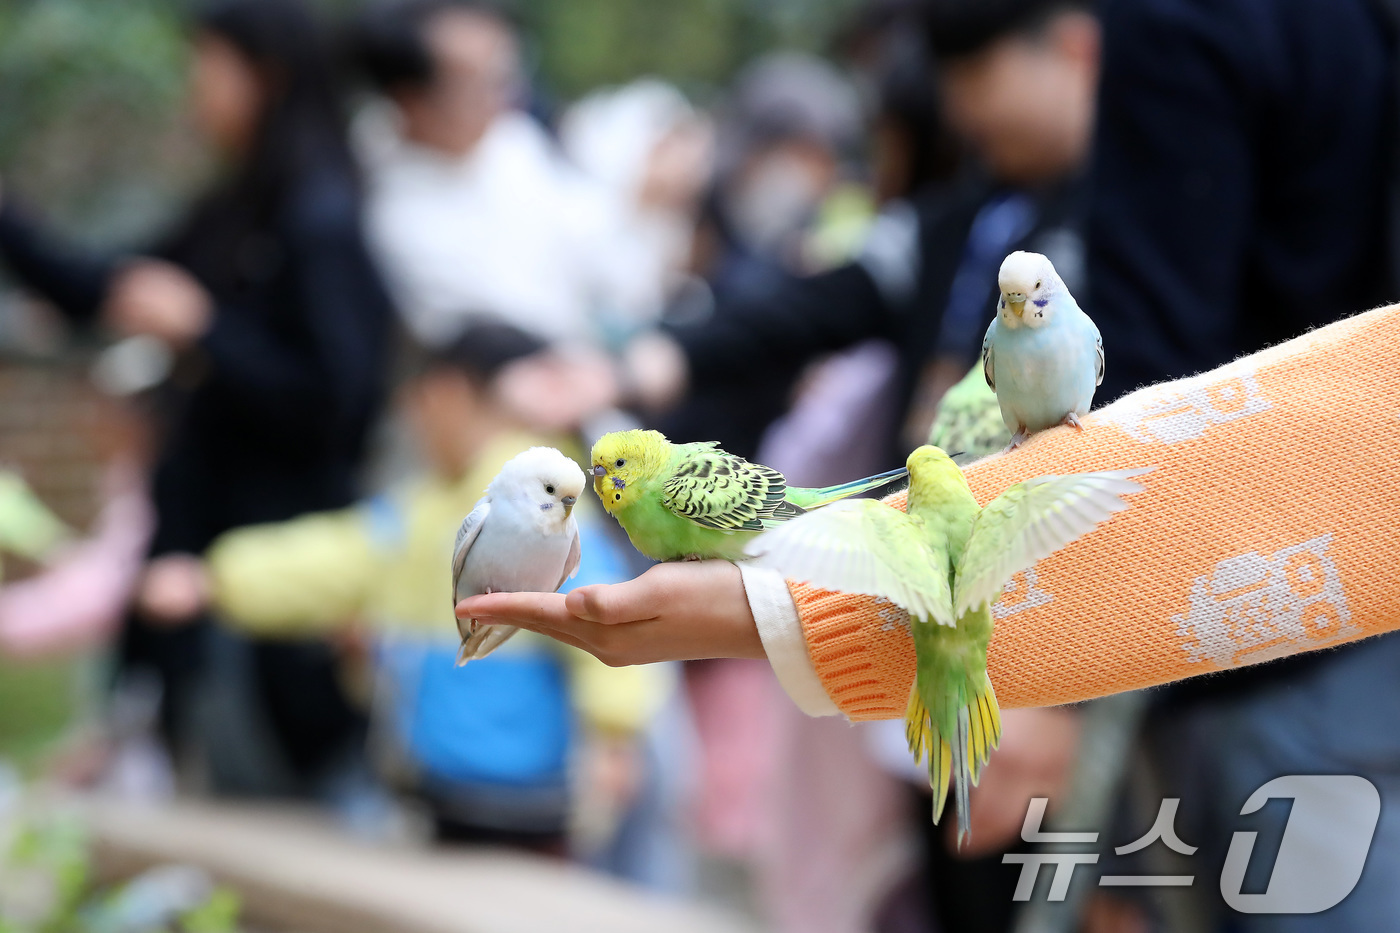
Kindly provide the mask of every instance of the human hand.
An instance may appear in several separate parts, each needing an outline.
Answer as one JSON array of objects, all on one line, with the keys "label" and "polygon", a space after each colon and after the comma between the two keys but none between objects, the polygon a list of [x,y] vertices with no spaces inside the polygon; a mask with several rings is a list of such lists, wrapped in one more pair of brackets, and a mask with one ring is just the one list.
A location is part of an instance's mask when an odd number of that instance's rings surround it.
[{"label": "human hand", "polygon": [[592,350],[579,350],[570,353],[552,352],[539,353],[512,363],[503,369],[494,382],[494,392],[505,408],[526,424],[544,433],[557,433],[575,430],[590,417],[617,404],[619,400],[619,385],[614,365],[606,355]]},{"label": "human hand", "polygon": [[1087,899],[1084,905],[1081,923],[1081,933],[1150,933],[1154,928],[1142,905],[1125,897],[1111,895],[1103,891],[1094,891]]},{"label": "human hand", "polygon": [[589,732],[584,739],[581,750],[580,783],[591,803],[610,813],[620,815],[631,805],[641,787],[645,774],[644,758],[638,737]]},{"label": "human hand", "polygon": [[139,259],[127,265],[114,276],[101,312],[109,326],[124,336],[146,335],[162,340],[177,349],[187,348],[207,332],[213,320],[213,303],[207,291],[193,276],[172,263],[153,259]]},{"label": "human hand", "polygon": [[539,593],[501,593],[472,597],[457,604],[456,615],[486,624],[506,624],[528,629],[585,650],[612,667],[661,661],[715,658],[766,658],[737,566],[723,560],[659,564],[628,583],[585,586],[565,595]]},{"label": "human hand", "polygon": [[137,588],[136,607],[139,614],[145,619],[160,627],[179,627],[194,621],[209,604],[211,587],[207,567],[199,557],[189,554],[169,554],[154,559],[148,563]]},{"label": "human hand", "polygon": [[1002,710],[1003,733],[1000,745],[982,774],[980,785],[972,790],[970,797],[971,834],[957,853],[960,857],[972,858],[1003,851],[1017,841],[1032,797],[1048,797],[1051,811],[1065,797],[1078,749],[1081,725],[1079,714],[1074,710],[1062,708],[1032,708]]},{"label": "human hand", "polygon": [[637,737],[603,733],[585,728],[580,744],[570,832],[576,847],[583,853],[596,852],[605,848],[615,839],[619,828],[637,797],[645,776],[645,760]]},{"label": "human hand", "polygon": [[623,350],[621,363],[632,402],[651,412],[664,411],[674,406],[685,392],[689,381],[689,364],[684,352],[675,340],[661,332],[653,331],[643,333],[632,339]]},{"label": "human hand", "polygon": [[673,212],[688,216],[694,213],[713,172],[715,141],[714,126],[707,120],[697,118],[680,122],[669,130],[656,141],[646,159],[642,180],[637,190],[637,203],[641,208]]}]

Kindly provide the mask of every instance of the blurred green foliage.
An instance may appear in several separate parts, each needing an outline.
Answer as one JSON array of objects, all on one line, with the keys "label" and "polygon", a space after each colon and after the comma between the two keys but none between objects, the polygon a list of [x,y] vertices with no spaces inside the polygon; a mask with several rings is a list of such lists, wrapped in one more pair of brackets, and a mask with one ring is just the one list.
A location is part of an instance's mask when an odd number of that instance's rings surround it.
[{"label": "blurred green foliage", "polygon": [[84,706],[83,670],[80,662],[65,658],[18,661],[0,658],[0,756],[26,768],[37,764],[65,736]]},{"label": "blurred green foliage", "polygon": [[[127,241],[152,232],[204,175],[205,161],[180,120],[186,52],[183,11],[192,0],[0,0],[0,179],[42,205],[65,231],[97,244]],[[772,47],[819,49],[860,0],[504,0],[525,23],[532,66],[544,91],[566,102],[599,85],[614,84],[647,74],[672,80],[703,103],[746,61]],[[357,8],[357,0],[315,0],[331,19]]]},{"label": "blurred green foliage", "polygon": [[821,51],[835,30],[858,4],[858,0],[519,0],[517,6],[534,37],[538,70],[547,88],[569,100],[597,86],[623,82],[642,75],[655,75],[671,80],[696,97],[707,98],[750,58],[776,47]]},{"label": "blurred green foliage", "polygon": [[98,884],[93,874],[91,839],[77,816],[46,806],[34,806],[0,761],[0,933],[239,933],[242,900],[229,888],[213,886],[207,875],[195,869],[176,869],[183,877],[176,879],[160,867],[119,884]]},{"label": "blurred green foliage", "polygon": [[167,215],[174,197],[190,184],[200,165],[195,150],[177,127],[183,80],[185,45],[179,19],[169,0],[0,0],[0,167],[6,182],[43,204],[68,232],[99,243],[145,232]]}]

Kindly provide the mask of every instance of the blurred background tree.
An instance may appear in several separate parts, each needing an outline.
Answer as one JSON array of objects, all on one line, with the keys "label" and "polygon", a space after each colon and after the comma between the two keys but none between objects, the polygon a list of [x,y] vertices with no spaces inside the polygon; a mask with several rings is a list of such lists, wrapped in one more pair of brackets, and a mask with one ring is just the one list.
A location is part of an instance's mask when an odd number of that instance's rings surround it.
[{"label": "blurred background tree", "polygon": [[202,168],[197,152],[178,128],[184,59],[179,12],[169,0],[0,0],[0,167],[6,180],[43,205],[63,230],[92,243],[112,242],[145,233],[166,218],[176,196],[192,184]]},{"label": "blurred background tree", "polygon": [[[182,11],[190,0],[0,0],[0,174],[44,208],[62,231],[96,245],[133,241],[156,230],[185,193],[195,187],[209,166],[181,128],[183,74]],[[652,74],[674,82],[702,104],[711,100],[734,72],[755,55],[776,47],[820,50],[855,0],[517,0],[506,5],[519,14],[532,40],[532,65],[542,92],[550,99],[567,102],[594,88]],[[327,12],[344,15],[359,6],[356,0],[320,0]]]},{"label": "blurred background tree", "polygon": [[641,0],[521,0],[517,5],[536,42],[540,73],[546,88],[569,100],[598,85],[617,84],[649,73],[674,82],[703,102],[749,59],[767,50],[778,47],[820,51],[846,14],[856,6],[855,0],[683,0],[676,2]]}]

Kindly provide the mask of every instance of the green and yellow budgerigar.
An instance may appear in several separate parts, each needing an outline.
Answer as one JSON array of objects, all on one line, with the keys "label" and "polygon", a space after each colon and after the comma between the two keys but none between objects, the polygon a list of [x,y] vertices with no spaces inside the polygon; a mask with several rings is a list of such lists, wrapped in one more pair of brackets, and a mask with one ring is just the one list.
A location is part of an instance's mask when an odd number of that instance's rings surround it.
[{"label": "green and yellow budgerigar", "polygon": [[939,403],[927,443],[950,452],[962,462],[967,463],[1004,450],[1011,440],[1011,432],[1005,425],[996,394],[986,382],[982,367],[978,364],[965,377],[947,391]]},{"label": "green and yellow budgerigar", "polygon": [[922,446],[907,461],[910,483],[907,514],[875,500],[843,502],[771,530],[748,547],[760,565],[774,568],[787,577],[827,589],[885,597],[909,612],[918,670],[906,714],[907,741],[917,761],[928,757],[935,823],[943,812],[951,779],[956,794],[959,845],[969,829],[968,791],[1001,738],[1000,712],[985,663],[993,624],[992,608],[1010,577],[1083,535],[1127,505],[1121,497],[1144,489],[1130,478],[1149,471],[1141,469],[1039,477],[1015,484],[981,509],[958,466],[938,447]]},{"label": "green and yellow budgerigar", "polygon": [[591,454],[593,485],[605,509],[617,519],[639,552],[660,561],[701,558],[743,559],[745,544],[759,533],[817,507],[901,480],[907,471],[900,469],[839,485],[817,489],[790,487],[781,472],[720,450],[715,442],[672,444],[658,431],[634,430],[606,434],[595,443]]}]

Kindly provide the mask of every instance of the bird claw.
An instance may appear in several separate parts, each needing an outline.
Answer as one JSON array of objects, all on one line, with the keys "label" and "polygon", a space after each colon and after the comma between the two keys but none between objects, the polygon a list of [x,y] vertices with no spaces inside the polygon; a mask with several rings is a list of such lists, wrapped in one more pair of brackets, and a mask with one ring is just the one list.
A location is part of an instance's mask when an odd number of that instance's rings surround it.
[{"label": "bird claw", "polygon": [[1016,432],[1012,437],[1008,445],[1003,452],[1005,453],[1013,451],[1025,443],[1029,437],[1029,433],[1023,429]]},{"label": "bird claw", "polygon": [[1067,413],[1060,423],[1071,427],[1082,433],[1084,431],[1084,427],[1078,416],[1075,412],[1072,411]]}]

